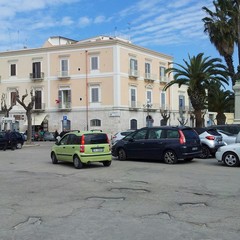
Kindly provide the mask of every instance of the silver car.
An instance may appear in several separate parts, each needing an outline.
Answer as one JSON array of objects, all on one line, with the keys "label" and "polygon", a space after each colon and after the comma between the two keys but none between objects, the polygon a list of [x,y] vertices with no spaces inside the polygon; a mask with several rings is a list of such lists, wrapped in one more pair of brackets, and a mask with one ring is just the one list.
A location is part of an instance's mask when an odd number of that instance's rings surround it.
[{"label": "silver car", "polygon": [[217,132],[221,134],[223,139],[223,142],[227,145],[232,144],[236,142],[236,135],[226,132],[222,130],[217,130]]},{"label": "silver car", "polygon": [[218,133],[216,129],[199,128],[195,128],[195,129],[199,135],[200,140],[202,145],[202,153],[199,157],[204,159],[207,158],[211,156],[215,156],[215,154],[219,147],[226,145],[223,141],[222,135],[219,133]]}]

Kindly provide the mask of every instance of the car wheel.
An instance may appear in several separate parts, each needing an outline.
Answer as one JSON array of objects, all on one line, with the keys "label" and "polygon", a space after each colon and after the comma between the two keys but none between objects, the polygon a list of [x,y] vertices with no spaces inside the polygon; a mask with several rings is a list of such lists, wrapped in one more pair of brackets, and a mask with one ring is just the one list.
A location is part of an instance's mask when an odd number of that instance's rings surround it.
[{"label": "car wheel", "polygon": [[176,164],[178,160],[176,155],[174,151],[170,150],[168,150],[164,152],[164,162],[168,164]]},{"label": "car wheel", "polygon": [[109,167],[111,165],[111,161],[103,161],[103,165],[106,167]]},{"label": "car wheel", "polygon": [[17,143],[17,144],[16,148],[19,149],[23,148],[22,147],[22,144],[21,143]]},{"label": "car wheel", "polygon": [[238,154],[236,154],[232,152],[226,152],[223,156],[223,160],[224,164],[230,167],[235,167],[239,166],[240,162],[239,163],[239,159],[237,155]]},{"label": "car wheel", "polygon": [[208,147],[204,145],[202,147],[202,153],[200,154],[200,158],[205,159],[209,157],[210,155],[210,151]]},{"label": "car wheel", "polygon": [[120,150],[119,148],[118,155],[118,159],[121,160],[126,160],[126,153],[124,149],[122,147]]},{"label": "car wheel", "polygon": [[83,165],[78,156],[75,155],[73,158],[73,163],[75,168],[79,169],[83,167]]},{"label": "car wheel", "polygon": [[53,164],[57,164],[58,162],[58,160],[54,152],[52,152],[51,155],[52,162]]}]

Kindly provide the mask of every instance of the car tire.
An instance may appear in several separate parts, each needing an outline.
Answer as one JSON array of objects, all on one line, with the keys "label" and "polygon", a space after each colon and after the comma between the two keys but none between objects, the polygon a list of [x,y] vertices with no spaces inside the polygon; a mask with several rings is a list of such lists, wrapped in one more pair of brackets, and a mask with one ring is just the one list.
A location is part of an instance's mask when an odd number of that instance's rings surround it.
[{"label": "car tire", "polygon": [[232,152],[226,152],[223,156],[222,161],[223,159],[224,164],[229,167],[235,167],[239,166],[240,162],[239,163],[239,159],[237,155],[238,154],[236,154]]},{"label": "car tire", "polygon": [[126,156],[127,158],[125,150],[122,148],[121,147],[118,151],[118,159],[122,161],[127,159],[126,158]]},{"label": "car tire", "polygon": [[58,162],[58,160],[55,153],[53,151],[51,154],[52,164],[57,164]]},{"label": "car tire", "polygon": [[111,165],[111,161],[104,161],[102,162],[105,167],[109,167]]},{"label": "car tire", "polygon": [[21,149],[22,147],[22,143],[17,143],[16,147],[17,149]]},{"label": "car tire", "polygon": [[210,151],[208,147],[204,145],[202,147],[202,152],[199,157],[202,159],[205,159],[209,157],[210,155]]},{"label": "car tire", "polygon": [[164,152],[163,158],[165,163],[170,164],[176,164],[178,161],[177,157],[174,151],[172,150],[168,150]]},{"label": "car tire", "polygon": [[80,161],[79,157],[75,155],[73,158],[73,163],[75,168],[77,169],[81,169],[83,167],[83,163]]}]

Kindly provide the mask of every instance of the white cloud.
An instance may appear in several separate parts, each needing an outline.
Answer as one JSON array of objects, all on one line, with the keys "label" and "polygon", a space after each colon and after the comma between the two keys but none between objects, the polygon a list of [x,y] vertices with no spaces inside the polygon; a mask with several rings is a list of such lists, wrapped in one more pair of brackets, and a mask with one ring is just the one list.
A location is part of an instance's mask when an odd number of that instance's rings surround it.
[{"label": "white cloud", "polygon": [[92,19],[89,19],[91,18],[84,16],[86,17],[80,17],[78,21],[78,24],[80,28],[83,28],[91,24],[92,23]]}]

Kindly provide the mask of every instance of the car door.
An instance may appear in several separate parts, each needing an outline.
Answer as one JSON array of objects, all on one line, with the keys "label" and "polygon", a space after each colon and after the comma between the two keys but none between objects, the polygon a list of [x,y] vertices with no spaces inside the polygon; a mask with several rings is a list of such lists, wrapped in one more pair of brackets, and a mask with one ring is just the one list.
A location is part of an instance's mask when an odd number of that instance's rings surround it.
[{"label": "car door", "polygon": [[145,157],[149,159],[160,159],[164,148],[164,142],[162,136],[164,135],[163,132],[164,130],[160,128],[150,128],[145,142],[143,146],[144,152]]},{"label": "car door", "polygon": [[67,161],[68,157],[67,156],[68,152],[67,154],[67,144],[69,136],[70,135],[65,135],[60,141],[57,145],[55,149],[56,153],[56,156],[58,160],[63,161]]},{"label": "car door", "polygon": [[124,147],[127,153],[128,158],[134,158],[141,159],[145,158],[147,154],[146,153],[144,147],[144,146],[146,142],[146,138],[148,129],[141,129],[131,134],[131,137],[125,139],[127,140]]}]

